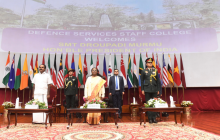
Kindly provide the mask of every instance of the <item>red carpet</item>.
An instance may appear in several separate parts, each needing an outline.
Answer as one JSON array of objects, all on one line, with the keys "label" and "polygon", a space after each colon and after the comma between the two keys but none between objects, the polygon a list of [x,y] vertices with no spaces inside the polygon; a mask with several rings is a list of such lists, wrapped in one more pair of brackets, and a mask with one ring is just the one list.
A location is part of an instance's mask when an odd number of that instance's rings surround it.
[{"label": "red carpet", "polygon": [[16,127],[13,125],[8,129],[4,128],[0,128],[0,140],[14,139],[37,140],[37,139],[50,140],[62,140],[60,139],[66,140],[70,139],[81,140],[85,139],[90,140],[103,140],[101,139],[110,140],[116,140],[121,139],[125,140],[144,139],[163,139],[168,140],[168,139],[172,140],[179,139],[183,140],[184,139],[193,139],[191,140],[198,139],[220,139],[220,136],[210,133],[203,131],[187,126],[182,127],[180,124],[175,125],[174,122],[161,122],[157,124],[151,124],[147,123],[146,129],[137,122],[135,123],[119,123],[119,129],[112,123],[103,123],[99,125],[92,125],[81,123],[76,123],[71,126],[69,130],[66,129],[67,123],[56,123],[51,127],[47,127],[49,128],[45,130],[44,125],[35,124],[35,125],[28,123],[19,123]]}]

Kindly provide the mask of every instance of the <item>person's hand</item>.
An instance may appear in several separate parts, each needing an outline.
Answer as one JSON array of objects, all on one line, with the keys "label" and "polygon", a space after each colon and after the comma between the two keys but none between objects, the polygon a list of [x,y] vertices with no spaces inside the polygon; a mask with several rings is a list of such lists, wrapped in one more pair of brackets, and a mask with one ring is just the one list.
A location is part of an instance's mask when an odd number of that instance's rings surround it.
[{"label": "person's hand", "polygon": [[76,98],[78,96],[76,93]]},{"label": "person's hand", "polygon": [[124,92],[121,93],[124,95]]},{"label": "person's hand", "polygon": [[142,91],[142,94],[145,95],[144,91]]},{"label": "person's hand", "polygon": [[66,97],[66,95],[63,96]]},{"label": "person's hand", "polygon": [[32,99],[34,99],[34,94],[32,94]]},{"label": "person's hand", "polygon": [[50,96],[48,93],[47,98],[47,99],[51,97]]},{"label": "person's hand", "polygon": [[109,93],[109,95],[112,95],[112,93]]},{"label": "person's hand", "polygon": [[158,96],[159,94],[159,90],[157,94]]}]

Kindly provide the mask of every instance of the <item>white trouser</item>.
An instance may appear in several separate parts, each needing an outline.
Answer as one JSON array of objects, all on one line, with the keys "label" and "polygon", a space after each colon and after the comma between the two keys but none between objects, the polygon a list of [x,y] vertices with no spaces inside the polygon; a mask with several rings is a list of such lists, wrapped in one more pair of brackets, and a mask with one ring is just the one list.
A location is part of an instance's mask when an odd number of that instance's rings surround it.
[{"label": "white trouser", "polygon": [[[33,113],[33,122],[36,123],[45,123],[46,117],[46,113]],[[47,95],[48,94],[34,94],[34,99],[38,99],[38,101],[43,102],[45,102],[45,105],[48,106]],[[47,121],[48,123],[49,121],[49,117]]]}]

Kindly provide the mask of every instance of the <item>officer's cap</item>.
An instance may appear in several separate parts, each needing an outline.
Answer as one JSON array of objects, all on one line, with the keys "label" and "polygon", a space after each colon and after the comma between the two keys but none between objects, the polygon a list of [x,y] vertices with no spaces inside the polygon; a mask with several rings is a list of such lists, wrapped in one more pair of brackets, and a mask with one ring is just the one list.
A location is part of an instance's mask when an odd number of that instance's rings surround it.
[{"label": "officer's cap", "polygon": [[75,72],[75,70],[70,68],[69,67],[68,74],[70,71]]},{"label": "officer's cap", "polygon": [[144,61],[147,63],[152,63],[153,62],[153,58],[148,58]]}]

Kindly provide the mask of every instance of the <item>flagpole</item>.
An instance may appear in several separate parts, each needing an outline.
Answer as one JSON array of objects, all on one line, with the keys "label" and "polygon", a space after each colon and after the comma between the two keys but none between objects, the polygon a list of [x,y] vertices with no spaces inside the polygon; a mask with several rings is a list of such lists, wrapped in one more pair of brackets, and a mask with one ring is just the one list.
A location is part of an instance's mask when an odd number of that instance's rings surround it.
[{"label": "flagpole", "polygon": [[11,92],[10,103],[12,100],[12,90],[11,88]]},{"label": "flagpole", "polygon": [[130,89],[128,89],[128,104],[130,104]]},{"label": "flagpole", "polygon": [[185,100],[184,97],[184,87],[182,85],[183,91],[183,102]]},{"label": "flagpole", "polygon": [[23,89],[23,106],[24,104],[24,97],[25,89]]},{"label": "flagpole", "polygon": [[172,87],[170,87],[171,93],[171,97],[172,95]]},{"label": "flagpole", "polygon": [[23,24],[23,20],[25,11],[26,4],[26,0],[24,0],[23,8],[22,13],[21,21],[20,25],[22,28]]},{"label": "flagpole", "polygon": [[165,101],[167,101],[166,98],[166,87],[164,87],[165,95]]},{"label": "flagpole", "polygon": [[17,98],[18,96],[18,88],[17,90]]},{"label": "flagpole", "polygon": [[79,88],[79,95],[78,93],[79,97],[78,95],[79,101],[79,107],[80,105],[80,85]]},{"label": "flagpole", "polygon": [[7,84],[5,87],[5,94],[4,103],[6,100],[6,94]]},{"label": "flagpole", "polygon": [[61,103],[61,92],[62,88],[60,88],[60,105]]},{"label": "flagpole", "polygon": [[177,92],[177,104],[179,104],[178,91],[178,86],[176,86]]},{"label": "flagpole", "polygon": [[31,90],[29,88],[29,101],[30,99]]}]

